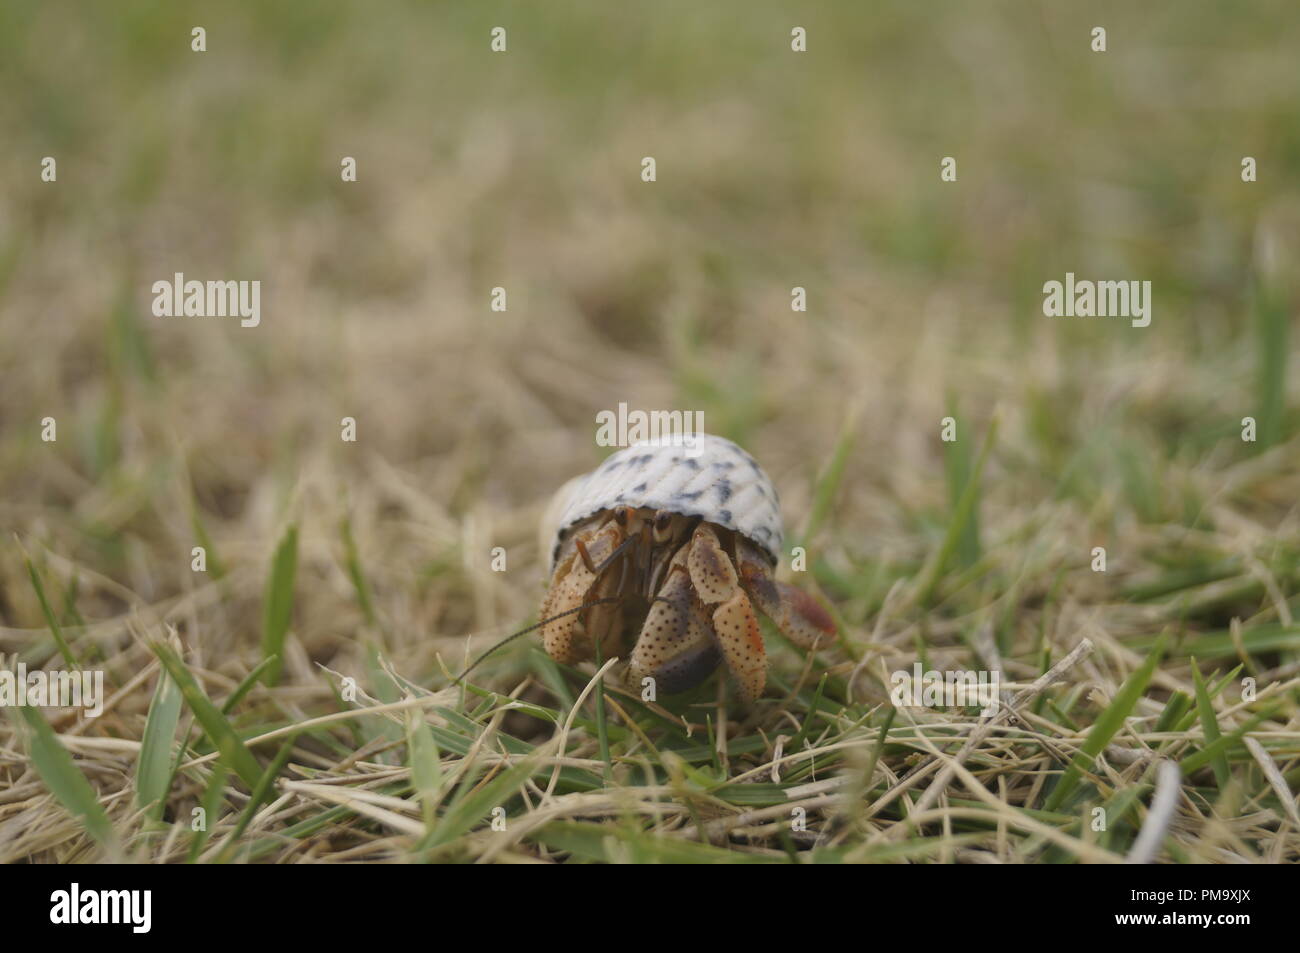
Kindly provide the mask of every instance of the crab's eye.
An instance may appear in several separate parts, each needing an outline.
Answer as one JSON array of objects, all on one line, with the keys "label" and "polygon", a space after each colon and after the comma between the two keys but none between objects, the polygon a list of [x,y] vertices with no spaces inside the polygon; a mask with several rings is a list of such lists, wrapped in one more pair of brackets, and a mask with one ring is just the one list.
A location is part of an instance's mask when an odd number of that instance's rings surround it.
[{"label": "crab's eye", "polygon": [[630,508],[624,505],[620,505],[615,507],[613,511],[613,518],[618,525],[622,527],[626,527],[630,514]]},{"label": "crab's eye", "polygon": [[667,540],[672,522],[672,513],[665,511],[659,511],[654,518],[654,535],[657,541],[662,542]]}]

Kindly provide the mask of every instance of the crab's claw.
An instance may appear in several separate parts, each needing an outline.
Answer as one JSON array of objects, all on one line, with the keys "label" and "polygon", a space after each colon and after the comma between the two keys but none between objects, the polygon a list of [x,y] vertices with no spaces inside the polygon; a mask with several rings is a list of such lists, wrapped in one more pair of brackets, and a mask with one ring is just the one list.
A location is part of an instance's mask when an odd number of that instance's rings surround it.
[{"label": "crab's claw", "polygon": [[687,562],[690,578],[697,599],[709,608],[714,638],[730,671],[737,681],[742,699],[751,703],[761,695],[766,682],[766,653],[759,624],[750,601],[741,586],[741,581],[731,560],[723,549],[714,531],[705,524],[696,529],[689,547]]},{"label": "crab's claw", "polygon": [[[612,521],[596,532],[577,540],[577,546],[557,563],[540,612],[544,623],[541,630],[543,646],[551,657],[564,664],[572,664],[590,657],[594,638],[601,639],[602,649],[608,652],[612,646],[606,644],[617,635],[618,608],[610,603],[616,594],[618,579],[613,573],[599,571],[601,565],[623,539],[622,529]],[[607,600],[583,609],[584,604],[596,603],[600,600]]]},{"label": "crab's claw", "polygon": [[674,558],[663,585],[653,601],[630,657],[629,680],[639,689],[646,677],[653,678],[658,689],[668,694],[682,692],[699,684],[718,666],[720,655],[712,636],[709,616],[693,597],[689,575],[685,570],[683,558]]},{"label": "crab's claw", "polygon": [[824,648],[835,636],[836,628],[828,612],[807,593],[795,586],[773,579],[767,563],[750,544],[741,539],[736,546],[742,585],[759,609],[772,620],[783,634],[796,644],[804,648]]},{"label": "crab's claw", "polygon": [[629,674],[635,683],[652,676],[661,690],[672,695],[701,683],[723,660],[736,680],[741,698],[750,703],[760,695],[765,685],[766,658],[759,624],[734,567],[711,528],[702,525],[696,529],[690,542],[675,553],[663,585],[656,595],[632,653]]}]

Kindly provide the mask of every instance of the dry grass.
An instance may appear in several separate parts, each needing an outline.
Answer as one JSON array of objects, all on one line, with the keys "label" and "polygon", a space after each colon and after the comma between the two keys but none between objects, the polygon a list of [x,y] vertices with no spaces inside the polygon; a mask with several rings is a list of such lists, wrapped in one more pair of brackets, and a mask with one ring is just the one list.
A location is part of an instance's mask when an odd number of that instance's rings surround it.
[{"label": "dry grass", "polygon": [[[744,4],[657,4],[640,12],[591,4],[399,5],[373,17],[335,3],[246,6],[5,4],[1,21],[0,103],[0,530],[0,650],[7,664],[67,668],[55,631],[81,666],[104,671],[111,701],[97,720],[64,709],[0,714],[0,861],[639,861],[1114,862],[1137,850],[1164,862],[1293,862],[1300,857],[1300,477],[1294,263],[1300,250],[1300,78],[1280,38],[1298,22],[1291,4],[1254,2],[1249,16],[1208,3],[1068,10],[1051,3],[828,5],[796,14]],[[703,410],[708,427],[747,446],[777,482],[790,532],[811,554],[800,583],[820,591],[843,625],[840,643],[809,660],[771,631],[768,697],[744,710],[717,684],[648,706],[611,684],[599,720],[591,666],[569,671],[521,639],[491,658],[462,689],[447,674],[534,614],[544,582],[535,526],[552,490],[595,463],[594,416],[618,406]],[[1017,705],[993,725],[968,710],[892,710],[887,677],[919,660],[931,668],[1001,670]],[[173,274],[263,281],[263,325],[150,316],[150,283]],[[1043,318],[1040,287],[1066,273],[1154,282],[1153,324]],[[291,597],[277,683],[249,682],[279,631],[266,604]],[[211,706],[162,686],[159,644],[170,644]],[[273,553],[296,526],[296,571],[273,579]],[[142,763],[166,792],[160,817],[139,796]],[[1160,763],[1183,765],[1175,796],[1154,796]],[[487,53],[489,27],[510,27],[510,53]],[[1086,51],[1096,18],[1109,27],[1110,53]],[[808,27],[811,52],[788,53],[789,26]],[[966,516],[959,501],[994,428]],[[1258,415],[1266,440],[1239,440],[1243,416]],[[959,182],[938,182],[941,156],[958,156]],[[57,185],[36,179],[43,155],[59,158]],[[360,181],[339,182],[341,156],[358,157]],[[188,52],[194,24],[207,26],[209,53]],[[792,286],[808,287],[809,313],[789,311]],[[657,157],[659,182],[638,180],[641,156]],[[1260,182],[1239,181],[1245,154],[1259,158]],[[191,547],[208,545],[208,572],[191,572]],[[939,441],[940,418],[958,419],[957,444]],[[507,313],[487,309],[496,285],[509,289]],[[342,416],[357,418],[358,442],[338,439]],[[58,419],[58,442],[39,440],[43,416]],[[1107,548],[1107,572],[1089,570],[1092,547]],[[491,571],[492,547],[506,547],[508,572]],[[192,831],[193,809],[207,805],[208,831]]]}]

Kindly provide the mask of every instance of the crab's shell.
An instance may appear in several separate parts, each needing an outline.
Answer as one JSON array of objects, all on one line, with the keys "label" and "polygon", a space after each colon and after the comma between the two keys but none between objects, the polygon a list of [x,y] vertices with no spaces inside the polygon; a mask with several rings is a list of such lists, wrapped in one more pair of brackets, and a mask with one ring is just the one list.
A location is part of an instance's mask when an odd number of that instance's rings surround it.
[{"label": "crab's shell", "polygon": [[552,502],[544,530],[552,540],[551,561],[553,566],[566,532],[595,513],[621,505],[658,509],[689,516],[696,516],[747,537],[767,555],[774,566],[779,560],[783,539],[778,493],[767,476],[751,455],[728,439],[701,433],[688,443],[639,443],[610,455],[595,471],[566,483]]}]

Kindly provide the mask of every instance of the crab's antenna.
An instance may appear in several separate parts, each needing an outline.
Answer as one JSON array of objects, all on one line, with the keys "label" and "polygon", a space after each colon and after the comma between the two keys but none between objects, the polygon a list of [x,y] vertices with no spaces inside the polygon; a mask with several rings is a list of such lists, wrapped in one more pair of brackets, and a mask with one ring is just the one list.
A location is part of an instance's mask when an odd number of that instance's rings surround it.
[{"label": "crab's antenna", "polygon": [[592,606],[620,601],[614,597],[607,597],[594,600],[557,614],[531,625],[512,634],[494,645],[481,655],[459,675],[455,677],[454,682],[459,683],[485,659],[510,642],[519,637],[533,631],[561,618],[584,610]]}]

